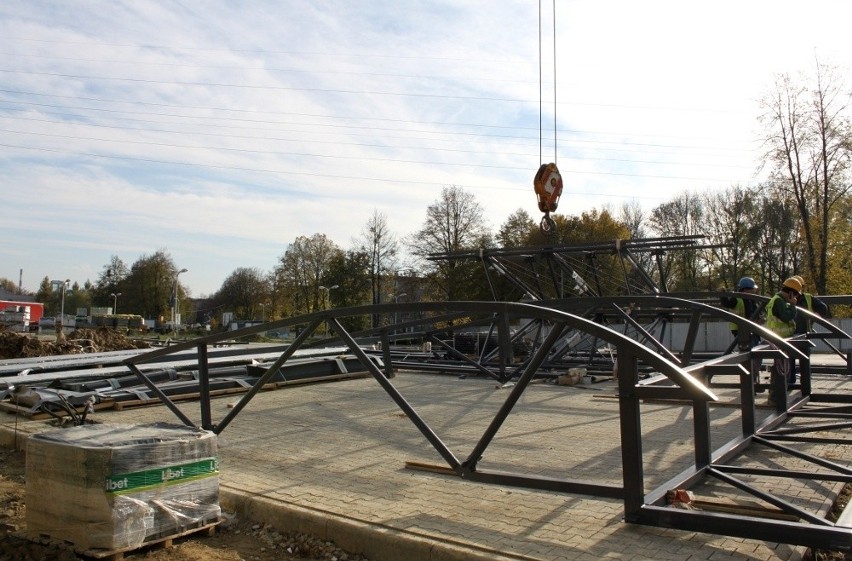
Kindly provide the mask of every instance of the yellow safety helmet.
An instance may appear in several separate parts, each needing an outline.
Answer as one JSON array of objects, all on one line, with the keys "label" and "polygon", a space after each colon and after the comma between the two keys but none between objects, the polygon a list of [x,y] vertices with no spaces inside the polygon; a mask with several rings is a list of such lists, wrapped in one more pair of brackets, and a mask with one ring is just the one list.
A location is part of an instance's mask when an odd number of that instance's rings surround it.
[{"label": "yellow safety helmet", "polygon": [[792,277],[785,280],[783,284],[783,287],[789,288],[795,291],[800,293],[803,287],[801,282],[795,277]]}]

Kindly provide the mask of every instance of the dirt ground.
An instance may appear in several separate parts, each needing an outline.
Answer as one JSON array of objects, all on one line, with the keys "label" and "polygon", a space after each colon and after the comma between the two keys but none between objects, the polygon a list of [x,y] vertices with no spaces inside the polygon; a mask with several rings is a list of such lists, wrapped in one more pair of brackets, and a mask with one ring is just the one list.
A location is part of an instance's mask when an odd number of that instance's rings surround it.
[{"label": "dirt ground", "polygon": [[[368,561],[364,556],[345,552],[332,543],[304,535],[284,534],[271,527],[240,519],[226,512],[212,537],[203,532],[175,540],[171,549],[159,544],[123,554],[125,559],[145,559],[151,561],[280,561],[298,560],[309,561]],[[0,447],[0,561],[76,561],[90,558],[78,556],[68,545],[37,543],[26,536],[25,453]],[[20,358],[147,348],[147,343],[135,341],[112,329],[79,329],[63,337],[44,339],[29,335],[0,330],[0,358]]]},{"label": "dirt ground", "polygon": [[47,339],[25,334],[0,329],[0,359],[30,358],[35,357],[137,349],[150,347],[145,341],[130,339],[124,334],[115,330],[101,327],[96,329],[78,329],[64,336],[51,337]]},{"label": "dirt ground", "polygon": [[[215,536],[208,536],[203,532],[175,540],[172,548],[166,548],[162,545],[154,545],[124,554],[124,558],[129,560],[168,561],[287,561],[293,560],[312,561],[368,561],[364,556],[344,552],[332,543],[303,535],[283,534],[270,527],[257,524],[249,520],[240,520],[224,512],[225,521],[216,528]],[[45,545],[26,538],[25,457],[23,452],[0,448],[0,561],[74,561],[88,559],[77,555],[65,545]]]}]

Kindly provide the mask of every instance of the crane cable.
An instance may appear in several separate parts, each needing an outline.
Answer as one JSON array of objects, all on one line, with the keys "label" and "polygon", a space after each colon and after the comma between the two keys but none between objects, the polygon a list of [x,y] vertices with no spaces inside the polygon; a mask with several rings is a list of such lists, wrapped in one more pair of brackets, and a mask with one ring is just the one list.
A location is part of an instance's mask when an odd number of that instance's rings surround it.
[{"label": "crane cable", "polygon": [[[539,57],[539,148],[540,162],[543,162],[543,74],[542,49],[542,0],[539,0],[538,11]],[[553,16],[553,23],[552,27],[553,35],[553,99],[554,145],[554,164],[558,163],[557,158],[557,95],[556,74],[557,70],[556,51],[556,0],[553,0],[552,6]]]},{"label": "crane cable", "polygon": [[542,21],[542,0],[539,0],[538,9],[539,27],[538,31],[539,53],[539,153],[541,164],[533,181],[539,209],[544,215],[540,224],[540,231],[546,236],[554,235],[556,227],[555,221],[550,217],[550,213],[556,211],[563,188],[563,181],[557,165],[558,146],[557,131],[556,46],[556,0],[553,0],[552,10],[553,18],[553,83],[554,153],[553,163],[544,163],[543,156],[543,102]]}]

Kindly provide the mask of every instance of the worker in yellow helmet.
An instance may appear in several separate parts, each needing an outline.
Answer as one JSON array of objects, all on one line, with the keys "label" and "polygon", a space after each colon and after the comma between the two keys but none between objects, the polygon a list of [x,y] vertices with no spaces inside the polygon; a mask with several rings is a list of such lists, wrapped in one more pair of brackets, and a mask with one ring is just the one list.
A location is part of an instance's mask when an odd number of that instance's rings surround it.
[{"label": "worker in yellow helmet", "polygon": [[[796,305],[801,308],[825,318],[831,318],[830,308],[821,299],[810,293],[804,290],[806,284],[804,278],[796,274],[792,278],[798,280],[802,287],[802,289]],[[794,332],[796,335],[808,333],[812,327],[812,321],[803,314],[797,314],[795,321],[796,325]],[[797,365],[796,361],[792,361],[792,366],[789,375],[788,386],[795,384],[797,371]]]},{"label": "worker in yellow helmet", "polygon": [[[796,326],[797,305],[802,289],[802,282],[792,277],[785,280],[781,288],[769,301],[766,305],[766,321],[765,326],[777,335],[786,339],[794,335]],[[784,357],[776,357],[771,370],[772,376],[779,376],[788,382],[791,370],[791,359]],[[769,402],[777,401],[777,396],[773,396],[771,384]]]}]

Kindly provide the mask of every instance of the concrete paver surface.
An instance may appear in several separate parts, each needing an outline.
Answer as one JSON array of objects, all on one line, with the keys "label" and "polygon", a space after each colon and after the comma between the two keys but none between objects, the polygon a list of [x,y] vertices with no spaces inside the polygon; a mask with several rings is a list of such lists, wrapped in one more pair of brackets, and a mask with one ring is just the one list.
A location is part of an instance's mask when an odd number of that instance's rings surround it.
[{"label": "concrete paver surface", "polygon": [[[555,561],[604,559],[739,560],[800,559],[805,549],[783,544],[625,524],[621,500],[473,483],[453,476],[405,468],[405,461],[447,465],[372,377],[328,383],[301,385],[258,394],[219,436],[222,507],[286,530],[304,531],[333,540],[345,549],[362,552],[374,560],[534,559]],[[622,484],[617,400],[612,381],[582,388],[535,383],[528,388],[480,462],[483,469]],[[392,382],[460,460],[467,456],[511,390],[485,378],[400,372]],[[669,403],[645,403],[642,407],[646,491],[663,484],[693,462],[691,408]],[[165,406],[155,406],[117,411],[97,411],[96,422],[125,423],[179,422]],[[735,407],[713,407],[713,448],[733,439],[740,430],[740,419]],[[803,484],[792,481],[773,482],[773,492],[796,498],[800,504],[820,507],[826,484]],[[6,414],[0,418],[4,440],[51,428],[44,421],[26,421]],[[808,445],[807,451],[849,465],[852,455],[848,447],[832,444]],[[762,465],[767,461],[797,469],[811,469],[804,462],[773,453],[753,453],[744,460]],[[240,395],[213,399],[213,422],[225,417]],[[821,390],[839,389],[846,380],[827,377],[816,382]],[[200,424],[199,403],[182,402],[180,408]],[[724,497],[728,491],[707,486],[706,493]],[[734,399],[732,391],[719,391],[722,401]]]}]

